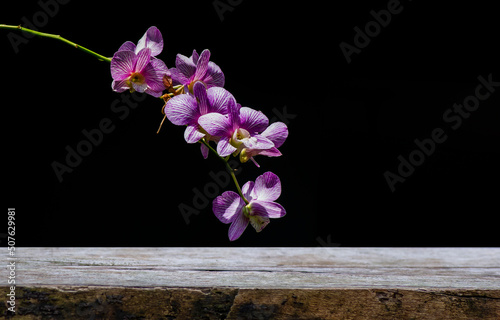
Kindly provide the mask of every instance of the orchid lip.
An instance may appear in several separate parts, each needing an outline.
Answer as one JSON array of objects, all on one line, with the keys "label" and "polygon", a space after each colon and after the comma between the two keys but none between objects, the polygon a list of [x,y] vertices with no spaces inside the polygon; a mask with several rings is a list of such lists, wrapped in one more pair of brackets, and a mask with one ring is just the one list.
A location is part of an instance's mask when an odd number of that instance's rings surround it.
[{"label": "orchid lip", "polygon": [[129,80],[132,82],[139,84],[143,84],[145,81],[145,77],[141,74],[137,72],[131,74]]},{"label": "orchid lip", "polygon": [[239,129],[235,130],[232,136],[231,143],[233,146],[237,147],[241,145],[245,139],[247,139],[251,138],[250,135],[250,133],[246,130],[241,128],[237,128]]}]

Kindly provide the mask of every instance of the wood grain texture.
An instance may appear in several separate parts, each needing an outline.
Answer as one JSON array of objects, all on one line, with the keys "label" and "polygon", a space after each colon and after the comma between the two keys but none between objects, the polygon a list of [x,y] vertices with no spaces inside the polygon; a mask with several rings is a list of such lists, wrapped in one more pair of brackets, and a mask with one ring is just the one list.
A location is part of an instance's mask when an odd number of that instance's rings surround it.
[{"label": "wood grain texture", "polygon": [[[500,319],[500,248],[16,248],[16,295],[17,309],[16,320],[20,315],[25,319],[496,319]],[[5,305],[0,305],[0,315],[10,318]],[[9,289],[4,281],[0,294],[5,297]],[[2,267],[0,274],[1,279],[7,279],[8,270]]]}]

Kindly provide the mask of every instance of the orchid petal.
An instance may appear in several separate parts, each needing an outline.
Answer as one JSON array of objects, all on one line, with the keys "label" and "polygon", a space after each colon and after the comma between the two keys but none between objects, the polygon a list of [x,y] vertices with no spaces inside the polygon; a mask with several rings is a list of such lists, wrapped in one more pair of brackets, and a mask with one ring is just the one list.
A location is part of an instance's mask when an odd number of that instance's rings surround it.
[{"label": "orchid petal", "polygon": [[139,83],[131,82],[132,88],[136,91],[140,93],[144,93],[148,87],[147,83]]},{"label": "orchid petal", "polygon": [[229,137],[231,134],[230,130],[232,125],[229,122],[227,117],[219,113],[212,112],[199,117],[198,122],[203,128],[206,131],[211,135],[216,136],[224,136]]},{"label": "orchid petal", "polygon": [[252,156],[254,155],[261,155],[271,157],[277,157],[282,155],[282,153],[275,147],[272,148],[264,150],[257,150],[257,152],[253,154],[251,152]]},{"label": "orchid petal", "polygon": [[191,61],[193,60],[181,54],[177,54],[176,58],[176,62],[175,62],[177,70],[183,74],[187,79],[191,77],[195,72],[196,70],[196,65]]},{"label": "orchid petal", "polygon": [[240,110],[237,104],[236,103],[235,99],[229,99],[227,107],[228,117],[228,122],[232,125],[230,126],[231,130],[231,133],[238,129],[240,126],[240,118],[239,114]]},{"label": "orchid petal", "polygon": [[161,78],[159,74],[155,73],[153,77],[150,77],[146,78],[146,82],[148,86],[148,89],[151,89],[149,90],[154,91],[162,93],[165,88],[165,87]]},{"label": "orchid petal", "polygon": [[240,110],[240,115],[241,123],[240,127],[245,129],[251,133],[249,134],[255,133],[259,133],[265,130],[269,123],[268,119],[261,111],[257,111],[253,109],[246,107],[242,107]]},{"label": "orchid petal", "polygon": [[288,129],[286,125],[282,122],[276,122],[272,124],[261,134],[261,135],[267,138],[272,141],[277,148],[281,146],[284,142],[288,136]]},{"label": "orchid petal", "polygon": [[202,79],[205,75],[208,68],[208,64],[210,57],[210,51],[206,48],[201,54],[198,59],[196,63],[196,70],[194,75],[194,79],[197,80],[202,80]]},{"label": "orchid petal", "polygon": [[253,199],[251,194],[255,184],[253,181],[248,181],[241,187],[242,193],[247,200],[250,201]]},{"label": "orchid petal", "polygon": [[230,99],[234,99],[233,95],[223,88],[217,87],[212,87],[207,90],[207,94],[209,101],[210,108],[210,112],[217,112],[223,114],[227,114],[227,106]]},{"label": "orchid petal", "polygon": [[250,216],[249,219],[249,221],[252,226],[256,231],[256,232],[260,232],[268,225],[270,221],[268,217],[264,216]]},{"label": "orchid petal", "polygon": [[239,214],[236,218],[232,223],[230,227],[228,232],[228,236],[230,241],[234,241],[238,239],[242,234],[245,230],[248,225],[249,221],[248,217],[247,219],[243,214]]},{"label": "orchid petal", "polygon": [[236,193],[232,191],[226,191],[221,195],[214,199],[212,206],[213,211],[215,215],[221,222],[226,224],[230,223],[234,221],[238,215],[243,215],[242,210],[244,203],[240,196]]},{"label": "orchid petal", "polygon": [[163,91],[155,91],[148,87],[144,92],[154,97],[159,98],[163,95]]},{"label": "orchid petal", "polygon": [[121,45],[118,51],[130,51],[135,52],[136,48],[136,46],[133,42],[129,41],[127,41]]},{"label": "orchid petal", "polygon": [[184,85],[189,83],[189,78],[184,75],[179,69],[175,68],[170,68],[169,71],[171,75],[170,75],[173,81],[173,85]]},{"label": "orchid petal", "polygon": [[205,136],[205,134],[200,132],[198,128],[198,125],[191,125],[187,126],[185,131],[184,133],[184,137],[187,143],[195,143]]},{"label": "orchid petal", "polygon": [[269,149],[274,147],[274,143],[268,139],[262,136],[257,134],[258,135],[253,135],[249,138],[245,139],[242,140],[243,144],[246,148],[255,149],[263,149],[261,150]]},{"label": "orchid petal", "polygon": [[123,80],[129,77],[134,71],[134,65],[136,61],[136,56],[134,52],[130,51],[120,51],[115,53],[111,61],[110,67],[111,71],[112,78],[115,80]]},{"label": "orchid petal", "polygon": [[136,50],[136,54],[140,51],[145,48],[151,49],[151,56],[156,56],[161,53],[163,49],[163,44],[164,46],[162,35],[158,28],[154,26],[150,27],[139,41]]},{"label": "orchid petal", "polygon": [[151,63],[148,63],[141,73],[144,77],[147,85],[152,91],[161,91],[165,90],[165,87],[163,83],[163,74],[160,73],[160,70],[155,69]]},{"label": "orchid petal", "polygon": [[256,179],[254,187],[252,193],[252,198],[262,201],[274,201],[280,196],[281,192],[281,183],[279,177],[275,174],[269,171],[263,174]]},{"label": "orchid petal", "polygon": [[252,215],[260,216],[264,217],[273,218],[280,218],[286,215],[286,212],[282,205],[275,202],[269,201],[265,201],[255,200],[251,202],[251,207]]},{"label": "orchid petal", "polygon": [[196,118],[198,115],[196,98],[186,94],[182,94],[184,95],[179,95],[172,98],[168,101],[164,110],[167,117],[174,125],[183,125],[192,124],[196,123]]},{"label": "orchid petal", "polygon": [[225,83],[225,77],[220,67],[213,62],[209,61],[208,64],[207,70],[203,80],[207,85],[209,88],[212,87],[223,87]]},{"label": "orchid petal", "polygon": [[192,54],[190,58],[192,61],[194,65],[196,65],[198,61],[199,57],[199,55],[195,49],[194,49]]},{"label": "orchid petal", "polygon": [[165,63],[160,59],[156,58],[152,58],[150,61],[151,64],[158,74],[159,73],[160,73],[162,78],[163,78],[163,75],[168,73],[169,70],[168,69]]},{"label": "orchid petal", "polygon": [[149,63],[151,59],[151,49],[147,48],[143,48],[137,55],[136,64],[134,70],[136,72],[142,72],[146,67]]},{"label": "orchid petal", "polygon": [[204,159],[207,159],[209,154],[209,149],[206,145],[202,143],[200,146],[200,148],[202,155]]},{"label": "orchid petal", "polygon": [[126,79],[122,80],[114,80],[112,83],[112,87],[113,91],[118,92],[123,92],[130,89],[130,88],[128,85],[128,80]]},{"label": "orchid petal", "polygon": [[218,153],[220,157],[225,157],[230,155],[238,149],[236,148],[229,143],[229,138],[227,137],[222,137],[218,144],[217,145],[217,153]]},{"label": "orchid petal", "polygon": [[193,93],[194,91],[194,96],[198,99],[199,111],[201,115],[207,114],[209,109],[209,101],[207,95],[207,91],[205,85],[201,82],[197,82],[194,84]]}]

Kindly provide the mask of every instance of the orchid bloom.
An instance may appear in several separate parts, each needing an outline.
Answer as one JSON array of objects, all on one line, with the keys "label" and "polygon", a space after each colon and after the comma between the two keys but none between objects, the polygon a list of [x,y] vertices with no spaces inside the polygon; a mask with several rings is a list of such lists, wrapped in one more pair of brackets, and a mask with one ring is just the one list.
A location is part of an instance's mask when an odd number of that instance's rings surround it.
[{"label": "orchid bloom", "polygon": [[245,107],[241,107],[232,100],[228,105],[228,115],[223,115],[219,113],[209,113],[200,117],[197,121],[205,131],[213,136],[219,137],[220,139],[217,145],[217,152],[221,157],[225,157],[231,154],[237,155],[243,148],[266,150],[274,147],[274,143],[269,139],[257,133],[264,131],[268,125],[269,121],[267,117],[261,112]]},{"label": "orchid bloom", "polygon": [[163,83],[163,76],[167,73],[168,69],[162,60],[155,58],[163,49],[163,41],[160,31],[155,27],[151,27],[139,41],[137,46],[133,43],[129,41],[125,42],[114,55],[111,61],[111,73],[113,80],[112,87],[115,92],[123,92],[127,90],[147,93],[155,97],[160,97],[165,87]]},{"label": "orchid bloom", "polygon": [[[194,86],[194,95],[184,94],[175,96],[168,101],[164,109],[166,117],[175,125],[187,125],[184,136],[187,143],[195,143],[208,134],[198,125],[198,120],[201,116],[210,113],[227,114],[227,105],[235,102],[233,95],[223,88],[217,87],[206,89],[203,83],[197,81]],[[205,159],[207,158],[209,150],[203,143],[200,148]],[[207,140],[214,140],[210,136]]]},{"label": "orchid bloom", "polygon": [[256,178],[255,184],[252,180],[244,184],[242,188],[242,193],[247,200],[248,204],[236,193],[232,191],[227,191],[213,201],[213,212],[220,221],[226,224],[231,224],[228,232],[229,240],[233,241],[239,238],[250,222],[257,232],[262,231],[269,223],[271,218],[278,218],[283,217],[286,213],[285,209],[279,204],[274,201],[281,195],[281,183],[279,177],[271,172],[267,172]]},{"label": "orchid bloom", "polygon": [[277,157],[282,155],[278,148],[283,144],[286,139],[288,135],[288,129],[286,125],[282,122],[275,122],[268,127],[261,135],[274,143],[274,147],[269,149],[243,148],[240,153],[240,161],[243,163],[249,160],[253,161],[257,167],[261,166],[252,158],[258,155],[262,155],[270,157]]},{"label": "orchid bloom", "polygon": [[194,85],[198,80],[205,84],[206,88],[217,87],[223,87],[225,82],[225,77],[219,66],[209,60],[210,58],[210,51],[206,48],[199,56],[195,49],[189,58],[179,53],[176,58],[176,67],[170,69],[172,79],[175,85],[184,85],[192,94]]}]

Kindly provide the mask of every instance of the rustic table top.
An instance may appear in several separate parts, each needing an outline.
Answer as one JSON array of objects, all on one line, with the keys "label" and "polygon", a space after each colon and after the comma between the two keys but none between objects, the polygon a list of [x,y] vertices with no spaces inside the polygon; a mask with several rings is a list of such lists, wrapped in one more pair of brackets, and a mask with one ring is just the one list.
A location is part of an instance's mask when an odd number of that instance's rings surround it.
[{"label": "rustic table top", "polygon": [[278,319],[366,319],[372,320],[403,319],[500,320],[500,248],[230,248],[30,248],[18,247],[13,258],[6,254],[8,267],[0,268],[0,278],[15,277],[15,287],[6,285],[0,286],[0,295],[9,299],[0,305],[0,317],[8,319],[20,316],[24,319],[205,319]]},{"label": "rustic table top", "polygon": [[[249,288],[421,288],[496,289],[500,289],[500,248],[304,248],[115,248],[22,248],[16,248],[17,284],[29,286],[58,285],[149,287],[226,287]],[[8,269],[0,268],[0,278],[6,278]]]}]

